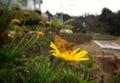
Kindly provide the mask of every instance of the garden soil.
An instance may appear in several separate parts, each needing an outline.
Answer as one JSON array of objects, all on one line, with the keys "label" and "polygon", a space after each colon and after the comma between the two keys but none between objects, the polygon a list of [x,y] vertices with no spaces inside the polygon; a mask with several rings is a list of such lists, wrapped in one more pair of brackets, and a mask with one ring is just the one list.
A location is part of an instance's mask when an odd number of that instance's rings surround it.
[{"label": "garden soil", "polygon": [[117,67],[116,63],[117,64],[115,59],[113,55],[104,55],[104,56],[100,54],[99,56],[99,53],[96,57],[95,61],[96,63],[100,68],[100,72],[97,73],[97,75],[100,79],[104,74],[104,78],[107,77],[111,75],[115,75],[118,73],[116,71],[118,67]]}]

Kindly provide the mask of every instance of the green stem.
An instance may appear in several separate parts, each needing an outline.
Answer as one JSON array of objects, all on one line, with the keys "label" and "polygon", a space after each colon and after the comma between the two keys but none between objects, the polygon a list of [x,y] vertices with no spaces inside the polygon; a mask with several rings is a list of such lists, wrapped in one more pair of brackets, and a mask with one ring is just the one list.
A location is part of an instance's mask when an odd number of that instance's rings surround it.
[{"label": "green stem", "polygon": [[34,44],[35,44],[38,39],[34,39],[36,40],[32,42],[30,46],[29,44],[29,46],[25,48],[25,50],[29,48]]},{"label": "green stem", "polygon": [[23,48],[24,49],[24,47],[26,47],[28,43],[29,45],[29,41],[30,42],[34,39],[35,33],[30,39],[30,40],[26,42],[23,46],[23,47],[22,46],[20,50],[21,52]]},{"label": "green stem", "polygon": [[58,75],[62,73],[62,71],[64,68],[66,64],[66,62],[63,62],[59,65],[61,66],[57,66],[61,68],[60,69],[58,73]]},{"label": "green stem", "polygon": [[14,37],[11,43],[11,46],[14,42],[16,37],[16,23],[14,29],[15,32]]},{"label": "green stem", "polygon": [[[36,33],[32,36],[29,41],[26,42],[23,46],[21,47],[20,51],[22,51],[23,48],[24,50],[27,49],[27,48],[25,48],[30,42],[33,41],[35,37],[36,38]],[[28,48],[33,45],[37,40],[35,42],[32,42],[32,44]],[[24,39],[21,41],[21,44]],[[36,32],[39,31],[39,29]],[[20,44],[19,45],[20,45]],[[24,49],[25,48],[25,49]]]},{"label": "green stem", "polygon": [[25,39],[28,34],[25,34],[25,35],[21,40],[16,47],[19,47],[22,43],[24,39]]}]

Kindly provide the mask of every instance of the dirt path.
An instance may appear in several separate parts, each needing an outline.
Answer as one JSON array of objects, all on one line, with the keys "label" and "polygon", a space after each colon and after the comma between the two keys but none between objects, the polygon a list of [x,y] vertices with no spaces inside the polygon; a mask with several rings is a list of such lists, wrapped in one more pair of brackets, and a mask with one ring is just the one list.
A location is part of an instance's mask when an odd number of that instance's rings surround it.
[{"label": "dirt path", "polygon": [[99,54],[96,58],[96,61],[99,66],[100,66],[100,70],[102,71],[107,75],[113,74],[115,69],[115,61],[113,56],[111,55],[105,55],[104,57],[100,55]]}]

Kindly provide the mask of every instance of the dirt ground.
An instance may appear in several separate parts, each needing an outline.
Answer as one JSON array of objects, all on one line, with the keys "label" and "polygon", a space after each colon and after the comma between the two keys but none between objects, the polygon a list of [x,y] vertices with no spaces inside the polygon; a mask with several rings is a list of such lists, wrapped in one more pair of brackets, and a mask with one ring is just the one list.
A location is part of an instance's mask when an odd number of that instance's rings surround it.
[{"label": "dirt ground", "polygon": [[[93,42],[88,42],[90,43],[81,44],[79,47],[82,49],[84,49],[88,51],[90,55],[91,53],[92,55],[96,56],[95,61],[95,63],[99,66],[100,70],[97,74],[100,79],[101,79],[101,76],[104,75],[104,79],[105,78],[111,75],[119,75],[120,77],[120,66],[119,66],[117,65],[118,61],[117,63],[116,60],[113,54],[107,53],[106,55],[105,53],[103,57],[103,54],[100,48],[96,46]],[[115,43],[119,42],[118,45],[119,43],[120,45],[120,41],[114,41]],[[119,61],[119,65],[120,65],[120,59]],[[119,69],[119,73],[118,71]]]},{"label": "dirt ground", "polygon": [[[99,64],[100,70],[101,71],[97,73],[99,74],[97,74],[100,79],[102,79],[102,76],[104,76],[103,80],[104,79],[111,75],[118,75],[119,74],[120,76],[120,71],[119,73],[117,72],[118,68],[120,68],[117,64],[118,62],[116,62],[116,60],[113,55],[108,54],[110,55],[104,55],[104,56],[100,54],[101,55],[96,55],[96,57],[95,61],[98,66]],[[101,83],[102,83],[102,82],[101,81]],[[119,64],[120,64],[120,63],[119,63]]]},{"label": "dirt ground", "polygon": [[97,55],[96,58],[96,63],[100,66],[100,70],[104,72],[106,75],[113,74],[115,67],[115,60],[113,56],[111,55],[103,55],[105,56],[101,55]]}]

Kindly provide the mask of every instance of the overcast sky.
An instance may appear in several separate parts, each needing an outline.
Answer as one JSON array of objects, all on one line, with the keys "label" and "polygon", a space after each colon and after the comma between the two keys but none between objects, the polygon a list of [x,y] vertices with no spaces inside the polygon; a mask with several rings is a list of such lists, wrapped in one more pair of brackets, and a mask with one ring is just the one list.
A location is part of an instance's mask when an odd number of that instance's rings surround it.
[{"label": "overcast sky", "polygon": [[118,12],[116,11],[120,10],[120,0],[43,0],[43,3],[41,7],[43,13],[44,12],[47,10],[49,10],[49,12],[53,14],[53,15],[57,13],[62,12],[66,14],[68,14],[73,16],[77,16],[84,15],[86,13],[92,14],[97,15],[95,14],[100,14],[102,9],[105,7],[106,7],[113,11],[114,12]]}]

